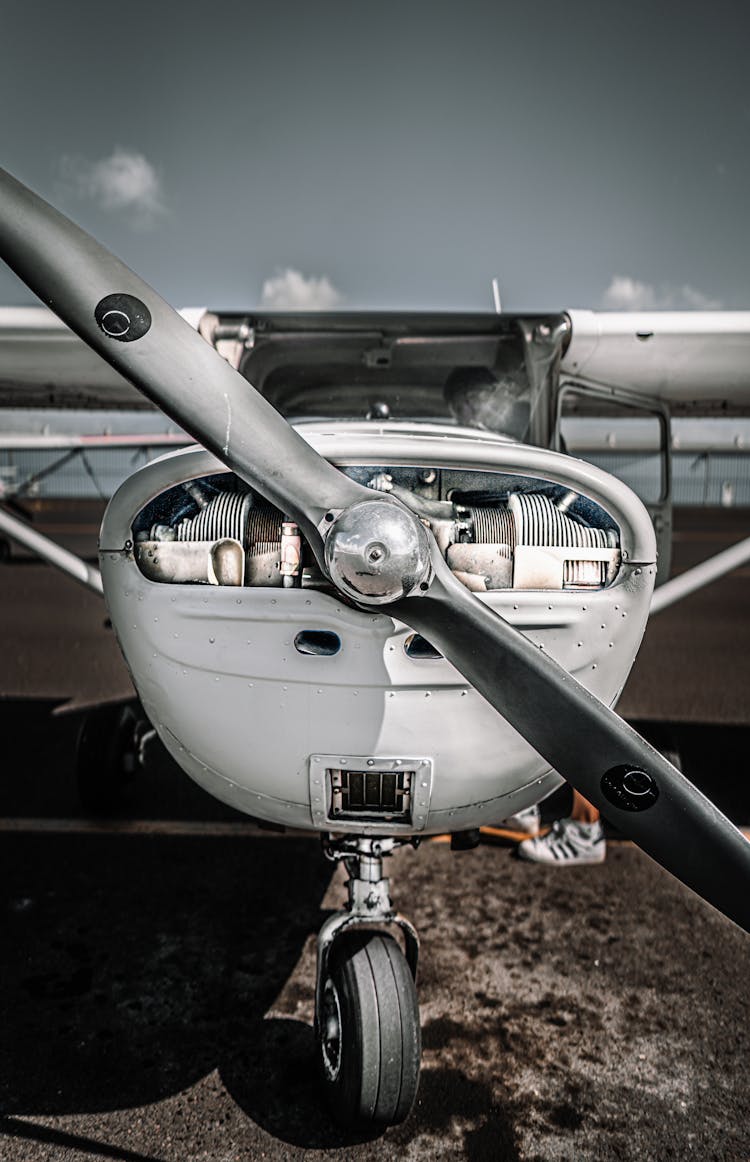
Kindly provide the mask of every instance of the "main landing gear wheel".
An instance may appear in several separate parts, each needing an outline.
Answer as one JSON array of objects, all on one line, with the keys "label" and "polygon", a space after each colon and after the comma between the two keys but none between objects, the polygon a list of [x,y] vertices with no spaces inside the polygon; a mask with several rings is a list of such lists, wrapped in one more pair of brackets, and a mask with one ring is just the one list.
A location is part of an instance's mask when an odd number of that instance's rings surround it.
[{"label": "main landing gear wheel", "polygon": [[332,955],[330,969],[323,984],[323,1009],[319,1039],[324,1089],[334,1117],[348,1127],[383,1128],[401,1123],[411,1111],[418,1088],[421,1053],[419,1013],[414,979],[397,941],[379,932],[367,931],[340,937]]},{"label": "main landing gear wheel", "polygon": [[101,706],[88,712],[83,720],[77,742],[75,770],[78,794],[84,808],[93,814],[106,814],[121,806],[127,789],[134,777],[138,763],[139,736],[141,721],[133,706],[114,704]]}]

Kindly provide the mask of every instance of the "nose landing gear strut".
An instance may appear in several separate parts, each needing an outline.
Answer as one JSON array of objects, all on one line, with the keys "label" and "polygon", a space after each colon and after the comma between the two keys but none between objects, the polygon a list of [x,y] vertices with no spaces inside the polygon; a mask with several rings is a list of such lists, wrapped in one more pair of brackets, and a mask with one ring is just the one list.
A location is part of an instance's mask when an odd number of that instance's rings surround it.
[{"label": "nose landing gear strut", "polygon": [[[324,1088],[335,1119],[349,1126],[386,1128],[404,1121],[413,1106],[418,1087],[421,1052],[420,1022],[415,983],[419,946],[417,932],[409,921],[392,909],[388,879],[383,877],[383,858],[403,842],[392,838],[329,838],[323,841],[326,856],[334,862],[343,859],[349,873],[347,908],[330,916],[321,929],[317,942],[316,1033]],[[405,955],[395,938],[382,929],[397,927],[404,937]]]}]

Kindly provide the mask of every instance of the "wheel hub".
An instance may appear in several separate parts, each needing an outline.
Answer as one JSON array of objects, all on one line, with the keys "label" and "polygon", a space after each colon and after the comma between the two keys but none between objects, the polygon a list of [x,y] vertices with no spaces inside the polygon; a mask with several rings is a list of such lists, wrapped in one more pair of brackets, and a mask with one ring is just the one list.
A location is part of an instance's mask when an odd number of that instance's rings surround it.
[{"label": "wheel hub", "polygon": [[321,1045],[324,1069],[329,1080],[335,1081],[339,1074],[341,1066],[341,1007],[338,992],[332,980],[328,978],[325,983],[323,994],[323,1019],[321,1033]]}]

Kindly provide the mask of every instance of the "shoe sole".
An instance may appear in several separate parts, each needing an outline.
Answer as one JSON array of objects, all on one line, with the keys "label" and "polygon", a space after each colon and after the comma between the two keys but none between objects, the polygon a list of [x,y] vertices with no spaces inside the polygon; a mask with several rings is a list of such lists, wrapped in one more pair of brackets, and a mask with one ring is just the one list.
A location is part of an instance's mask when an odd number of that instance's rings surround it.
[{"label": "shoe sole", "polygon": [[606,858],[606,851],[592,856],[583,856],[567,857],[559,859],[551,858],[539,858],[535,855],[524,852],[522,845],[519,845],[517,852],[519,858],[529,862],[534,862],[545,865],[558,867],[571,866],[590,866],[600,864],[604,862]]}]

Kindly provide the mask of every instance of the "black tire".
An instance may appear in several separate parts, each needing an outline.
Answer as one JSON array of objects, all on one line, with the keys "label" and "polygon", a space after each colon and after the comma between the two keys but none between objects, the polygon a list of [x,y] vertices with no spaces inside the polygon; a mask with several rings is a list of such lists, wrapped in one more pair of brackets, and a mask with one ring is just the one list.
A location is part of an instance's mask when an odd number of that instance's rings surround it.
[{"label": "black tire", "polygon": [[362,1129],[391,1126],[403,1122],[412,1109],[418,1088],[421,1053],[421,1039],[418,1004],[414,980],[398,943],[387,935],[370,931],[340,938],[334,949],[323,993],[324,1025],[318,1035],[324,1088],[333,1115],[341,1124]]},{"label": "black tire", "polygon": [[137,715],[133,707],[114,704],[97,708],[88,712],[84,718],[78,735],[76,755],[76,778],[78,794],[85,809],[94,814],[106,814],[122,806],[127,789],[133,778],[137,762],[136,749]]}]

